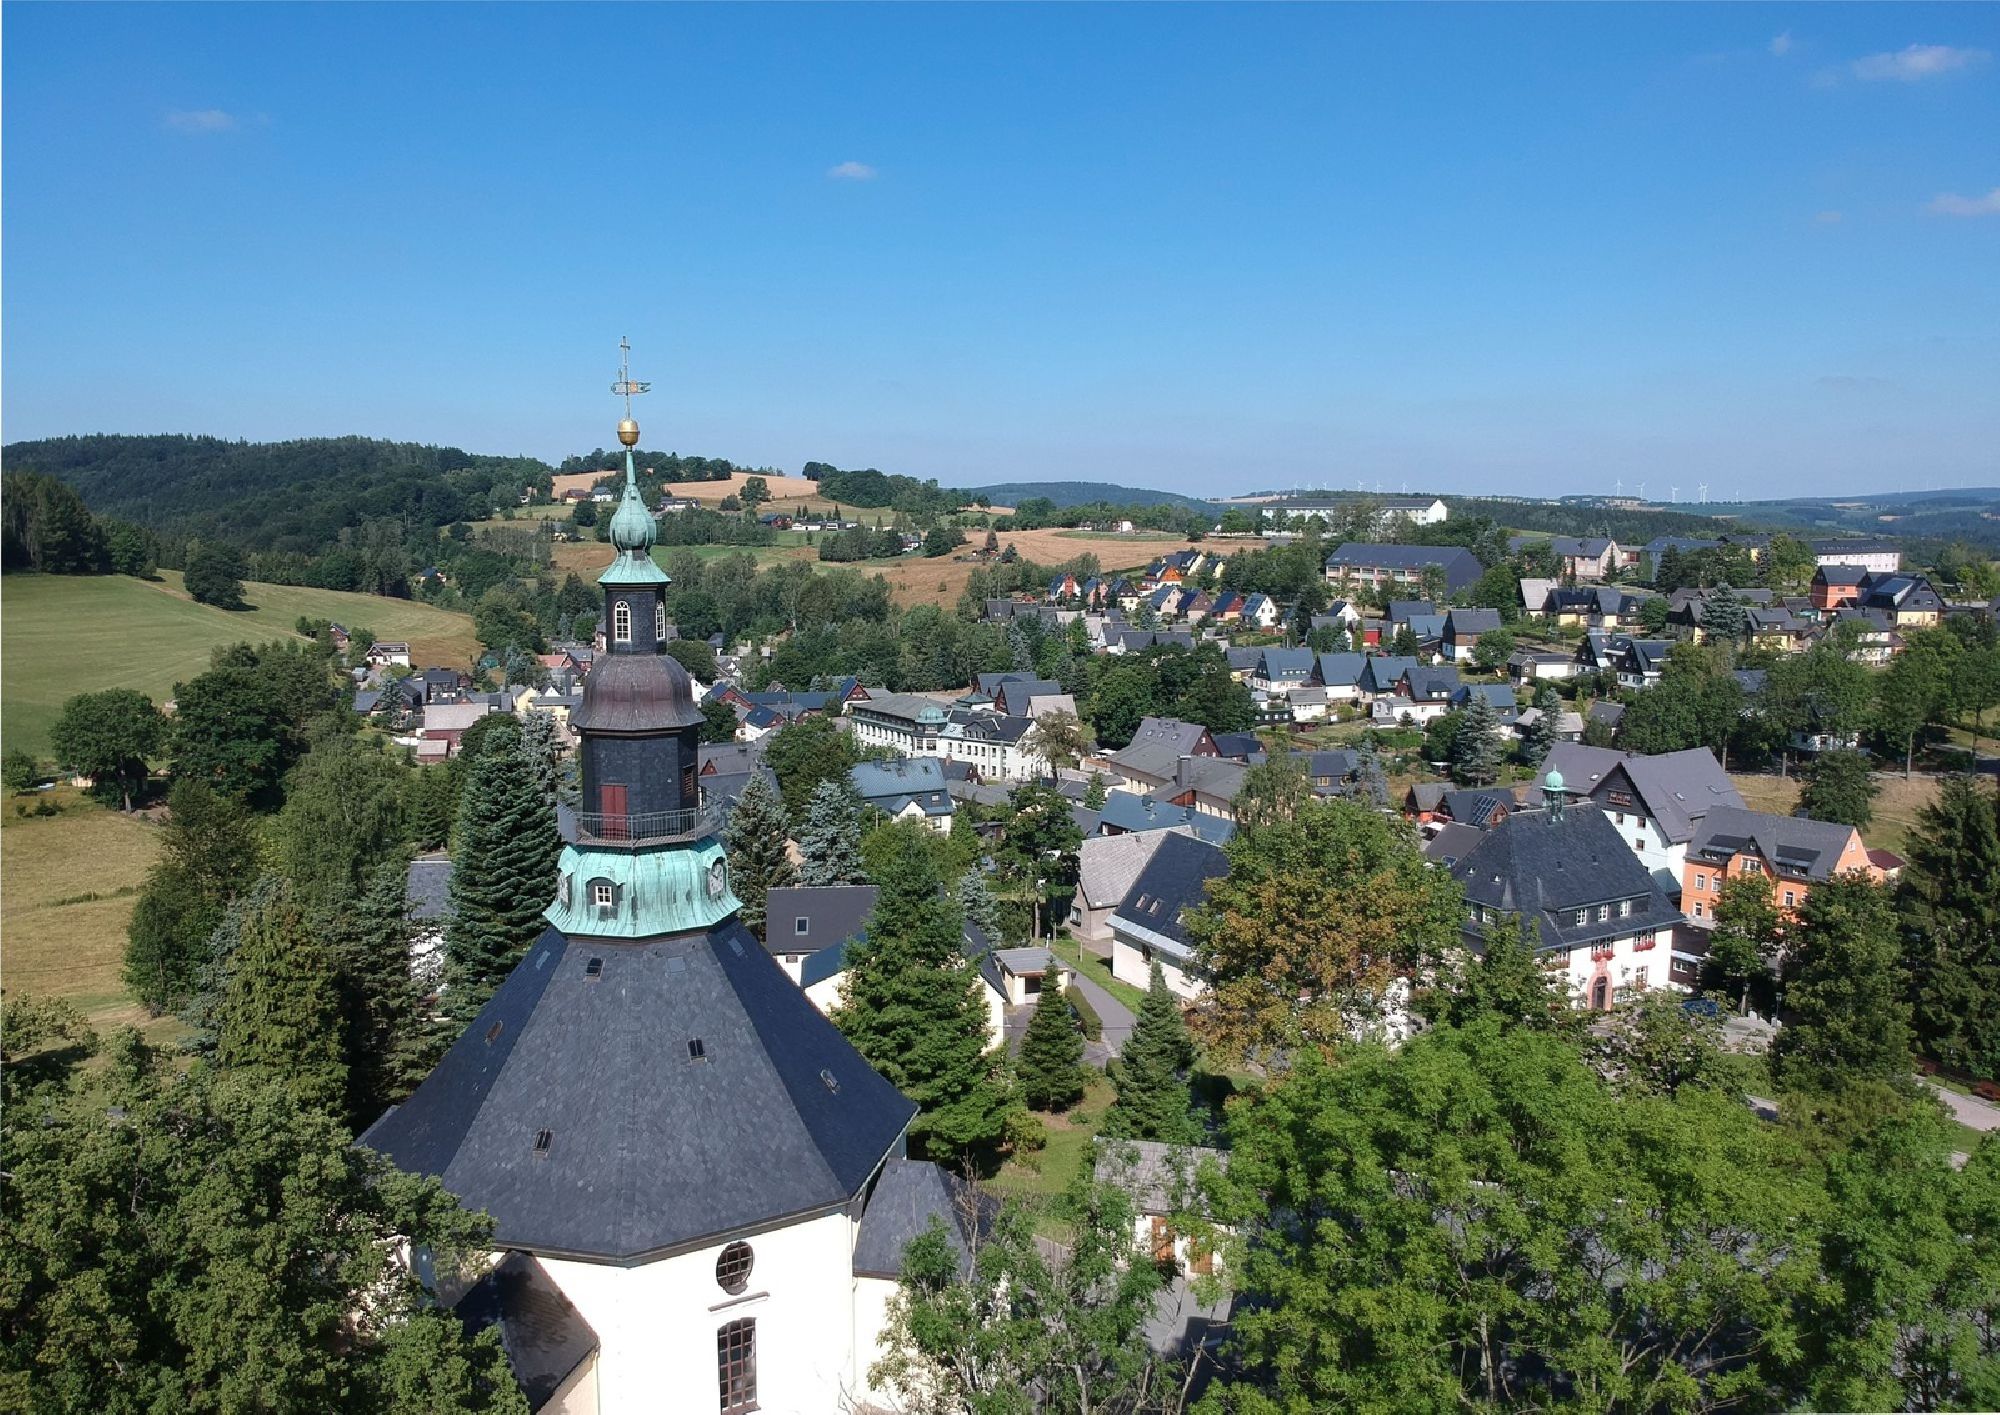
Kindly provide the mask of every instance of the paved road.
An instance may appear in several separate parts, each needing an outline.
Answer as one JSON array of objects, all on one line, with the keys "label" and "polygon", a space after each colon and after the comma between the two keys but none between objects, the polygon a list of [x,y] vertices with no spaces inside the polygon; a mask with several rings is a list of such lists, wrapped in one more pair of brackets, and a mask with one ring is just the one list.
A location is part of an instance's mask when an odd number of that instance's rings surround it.
[{"label": "paved road", "polygon": [[1980,1099],[1960,1094],[1933,1083],[1927,1082],[1960,1123],[1980,1131],[2000,1130],[2000,1107]]}]

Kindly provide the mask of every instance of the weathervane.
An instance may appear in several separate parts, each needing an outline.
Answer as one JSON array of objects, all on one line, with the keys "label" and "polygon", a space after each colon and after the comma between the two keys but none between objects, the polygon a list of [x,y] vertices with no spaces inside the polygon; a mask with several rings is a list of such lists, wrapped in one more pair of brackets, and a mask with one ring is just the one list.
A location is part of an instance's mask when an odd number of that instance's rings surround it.
[{"label": "weathervane", "polygon": [[629,356],[630,346],[628,337],[620,336],[621,361],[619,377],[611,386],[613,393],[624,398],[626,415],[619,425],[618,432],[621,443],[629,449],[637,444],[639,431],[638,426],[632,415],[631,400],[634,395],[649,392],[651,382],[634,380],[629,376]]}]

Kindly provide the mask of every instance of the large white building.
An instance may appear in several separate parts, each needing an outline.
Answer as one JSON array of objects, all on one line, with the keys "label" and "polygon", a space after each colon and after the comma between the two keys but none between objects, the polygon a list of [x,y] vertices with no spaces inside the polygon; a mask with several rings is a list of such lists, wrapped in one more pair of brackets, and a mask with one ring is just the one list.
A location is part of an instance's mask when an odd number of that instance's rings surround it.
[{"label": "large white building", "polygon": [[[1663,879],[1663,886],[1676,896],[1689,845],[1709,811],[1717,806],[1744,807],[1744,801],[1712,752],[1703,747],[1651,756],[1560,741],[1550,751],[1544,765],[1560,772],[1571,794],[1595,804],[1643,866]],[[1539,804],[1536,787],[1530,790],[1531,804]]]},{"label": "large white building", "polygon": [[865,745],[886,747],[904,757],[932,757],[968,765],[983,782],[1017,782],[1035,779],[1048,771],[1044,759],[1031,750],[1034,717],[989,711],[949,709],[931,698],[871,690],[868,698],[849,703],[848,712],[855,740]]}]

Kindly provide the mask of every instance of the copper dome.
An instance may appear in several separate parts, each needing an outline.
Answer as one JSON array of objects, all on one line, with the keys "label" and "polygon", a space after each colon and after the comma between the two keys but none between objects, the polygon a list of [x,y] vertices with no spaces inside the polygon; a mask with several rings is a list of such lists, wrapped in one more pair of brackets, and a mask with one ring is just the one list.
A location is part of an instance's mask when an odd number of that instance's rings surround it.
[{"label": "copper dome", "polygon": [[601,654],[584,680],[582,703],[569,717],[573,729],[612,733],[644,733],[674,730],[700,724],[704,718],[693,700],[691,683],[685,668],[670,656],[647,654]]}]

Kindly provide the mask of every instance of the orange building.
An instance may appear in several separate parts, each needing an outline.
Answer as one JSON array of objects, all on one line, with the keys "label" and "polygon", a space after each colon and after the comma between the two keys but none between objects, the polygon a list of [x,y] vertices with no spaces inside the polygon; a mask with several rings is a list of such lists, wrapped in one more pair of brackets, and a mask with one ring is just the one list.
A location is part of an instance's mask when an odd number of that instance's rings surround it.
[{"label": "orange building", "polygon": [[1725,881],[1744,874],[1769,878],[1775,904],[1789,911],[1802,905],[1812,888],[1840,874],[1857,870],[1880,882],[1884,871],[1871,857],[1853,826],[1717,806],[1709,811],[1688,846],[1683,873],[1681,912],[1704,926],[1710,924]]}]

